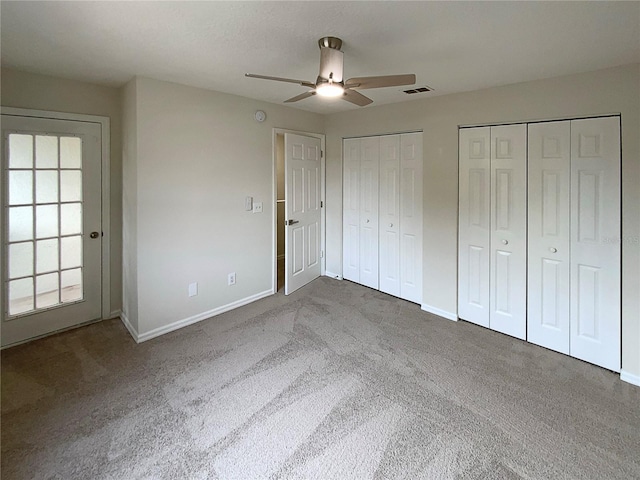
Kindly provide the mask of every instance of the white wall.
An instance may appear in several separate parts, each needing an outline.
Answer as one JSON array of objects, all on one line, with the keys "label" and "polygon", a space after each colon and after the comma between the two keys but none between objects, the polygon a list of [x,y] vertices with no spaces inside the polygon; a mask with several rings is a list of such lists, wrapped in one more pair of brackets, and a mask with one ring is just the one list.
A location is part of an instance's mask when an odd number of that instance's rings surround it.
[{"label": "white wall", "polygon": [[327,116],[325,122],[327,141],[327,271],[341,272],[342,159],[341,144],[344,137],[417,130],[424,130],[424,217],[423,274],[424,282],[423,303],[455,315],[457,302],[457,265],[458,125],[491,123],[613,113],[622,113],[623,227],[623,350],[622,369],[634,375],[640,374],[640,66],[636,64],[605,70],[409,102],[350,111]]},{"label": "white wall", "polygon": [[111,312],[118,312],[122,304],[122,202],[122,177],[121,173],[122,165],[121,154],[122,150],[121,135],[122,130],[121,95],[120,89],[91,84],[83,82],[23,72],[3,67],[1,71],[1,106],[63,112],[105,116],[110,118],[110,150],[111,154],[110,163],[110,190],[111,194],[110,207],[110,288]]},{"label": "white wall", "polygon": [[[138,334],[144,338],[185,320],[193,319],[235,302],[272,291],[273,284],[274,223],[274,167],[272,139],[274,127],[317,132],[323,131],[323,116],[236,96],[138,77],[135,81],[137,148],[134,172],[125,163],[124,184],[136,183]],[[264,213],[256,214],[244,211],[245,196],[254,196],[254,202],[264,202]],[[253,119],[257,108],[267,112],[267,120],[262,124]],[[199,294],[188,298],[188,284],[198,282]],[[237,285],[227,286],[227,274],[236,271]],[[125,290],[125,296],[135,295],[133,290]],[[134,102],[133,98],[125,97],[125,101]]]}]

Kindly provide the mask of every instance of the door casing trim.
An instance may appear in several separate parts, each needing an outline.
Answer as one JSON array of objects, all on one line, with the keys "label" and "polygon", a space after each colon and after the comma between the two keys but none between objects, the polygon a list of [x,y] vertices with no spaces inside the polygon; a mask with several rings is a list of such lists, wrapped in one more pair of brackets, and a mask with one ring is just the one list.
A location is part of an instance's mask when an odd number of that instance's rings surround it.
[{"label": "door casing trim", "polygon": [[111,237],[110,232],[110,117],[101,116],[19,108],[1,106],[0,114],[5,115],[86,122],[99,124],[101,128],[101,186],[102,190],[101,201],[101,224],[102,234],[101,267],[102,274],[101,319],[107,319],[111,317],[110,256]]}]

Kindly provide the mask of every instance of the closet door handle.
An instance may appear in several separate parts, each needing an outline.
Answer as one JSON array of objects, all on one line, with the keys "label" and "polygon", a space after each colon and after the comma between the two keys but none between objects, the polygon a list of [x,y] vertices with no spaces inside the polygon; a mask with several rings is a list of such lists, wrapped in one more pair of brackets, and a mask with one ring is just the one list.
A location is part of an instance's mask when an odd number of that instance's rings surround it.
[{"label": "closet door handle", "polygon": [[502,240],[502,242],[504,245],[508,245],[508,240],[504,239],[506,240]]},{"label": "closet door handle", "polygon": [[553,247],[552,246],[549,250],[551,251],[549,252],[556,253],[557,251],[557,249]]},{"label": "closet door handle", "polygon": [[366,219],[366,223],[369,223],[371,221],[368,219]]},{"label": "closet door handle", "polygon": [[390,223],[389,226],[391,229],[393,227],[393,223]]}]

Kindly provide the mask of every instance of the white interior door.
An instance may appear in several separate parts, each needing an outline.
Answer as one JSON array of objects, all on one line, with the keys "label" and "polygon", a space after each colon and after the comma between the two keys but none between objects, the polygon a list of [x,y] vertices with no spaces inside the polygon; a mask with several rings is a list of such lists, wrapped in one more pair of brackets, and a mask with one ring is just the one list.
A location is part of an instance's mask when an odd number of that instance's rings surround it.
[{"label": "white interior door", "polygon": [[423,175],[422,133],[401,134],[401,158],[400,217],[400,234],[401,238],[400,253],[400,272],[401,286],[400,297],[413,302],[422,304],[422,199]]},{"label": "white interior door", "polygon": [[571,332],[570,351],[573,356],[615,371],[620,371],[620,326],[621,314],[620,237],[621,233],[620,212],[620,131],[619,116],[571,121]]},{"label": "white interior door", "polygon": [[344,139],[343,146],[343,262],[343,278],[359,283],[360,279],[360,138]]},{"label": "white interior door", "polygon": [[379,137],[361,138],[360,175],[360,253],[359,259],[360,267],[360,284],[377,289],[379,285],[378,232],[379,210]]},{"label": "white interior door", "polygon": [[285,260],[285,294],[289,294],[320,276],[321,268],[320,252],[321,246],[320,238],[321,232],[321,177],[321,144],[318,138],[285,133],[285,214],[287,222],[285,240],[286,255]]},{"label": "white interior door", "polygon": [[464,320],[489,328],[489,311],[490,219],[490,127],[460,129],[459,134],[459,250],[458,273],[458,316]]},{"label": "white interior door", "polygon": [[527,215],[526,199],[527,191],[527,156],[527,132],[525,124],[491,127],[491,240],[490,273],[490,328],[497,331],[522,339],[526,339],[526,291],[527,273],[526,269]]},{"label": "white interior door", "polygon": [[2,269],[3,280],[2,345],[8,345],[100,318],[101,314],[101,127],[94,123],[2,115],[3,194],[2,199],[4,265]]},{"label": "white interior door", "polygon": [[528,124],[528,278],[527,337],[528,341],[569,355],[570,335],[569,307],[570,289],[569,281],[570,243],[570,164],[571,160],[570,141],[570,121]]},{"label": "white interior door", "polygon": [[379,218],[380,230],[379,246],[380,250],[379,255],[380,262],[379,269],[380,283],[379,287],[381,291],[398,297],[400,296],[400,169],[400,135],[389,135],[380,137],[380,214]]}]

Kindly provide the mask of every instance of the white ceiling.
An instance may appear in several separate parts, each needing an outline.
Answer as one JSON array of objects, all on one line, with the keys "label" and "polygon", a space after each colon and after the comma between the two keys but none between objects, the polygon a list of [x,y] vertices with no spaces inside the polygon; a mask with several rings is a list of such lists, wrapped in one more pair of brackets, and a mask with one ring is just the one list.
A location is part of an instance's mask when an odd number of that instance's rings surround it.
[{"label": "white ceiling", "polygon": [[[277,103],[305,91],[297,85],[245,78],[246,72],[316,81],[319,63],[318,39],[328,35],[342,37],[345,57],[345,77],[407,73],[416,73],[419,86],[430,85],[436,92],[408,96],[395,87],[364,91],[378,105],[563,75],[640,62],[640,2],[208,2],[1,2],[1,65],[22,70],[120,87],[136,74]],[[323,113],[360,108],[343,101],[313,97],[291,105],[297,108]]]}]

